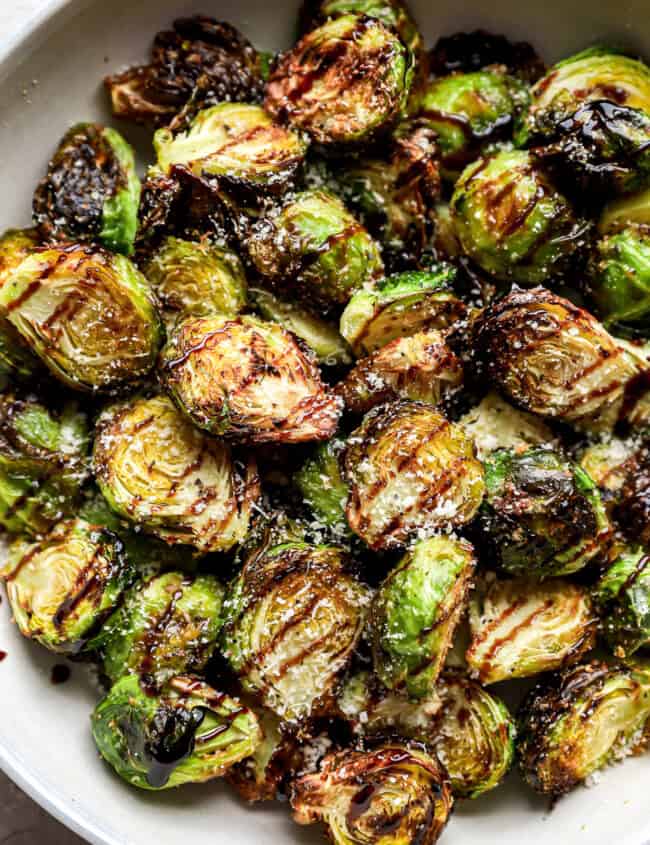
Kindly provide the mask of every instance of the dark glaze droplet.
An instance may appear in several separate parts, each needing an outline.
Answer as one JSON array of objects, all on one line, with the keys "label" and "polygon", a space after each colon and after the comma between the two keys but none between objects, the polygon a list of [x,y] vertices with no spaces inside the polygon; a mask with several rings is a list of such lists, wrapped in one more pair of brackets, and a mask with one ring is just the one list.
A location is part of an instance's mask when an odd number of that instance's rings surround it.
[{"label": "dark glaze droplet", "polygon": [[2,662],[6,659],[8,655],[6,651],[0,650],[0,662]]},{"label": "dark glaze droplet", "polygon": [[65,683],[70,679],[71,671],[68,666],[61,664],[56,664],[51,671],[51,683],[54,685],[60,685]]}]

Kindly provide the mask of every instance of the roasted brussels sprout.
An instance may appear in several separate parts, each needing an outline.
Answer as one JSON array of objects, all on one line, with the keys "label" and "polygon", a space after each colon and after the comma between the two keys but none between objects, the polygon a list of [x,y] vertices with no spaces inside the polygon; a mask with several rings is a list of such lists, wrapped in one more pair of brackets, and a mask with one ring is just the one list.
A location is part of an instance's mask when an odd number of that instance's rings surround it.
[{"label": "roasted brussels sprout", "polygon": [[595,600],[599,607],[602,619],[602,628],[605,638],[618,657],[628,657],[639,649],[650,645],[650,558],[643,548],[623,548],[596,585]]},{"label": "roasted brussels sprout", "polygon": [[245,308],[247,297],[246,277],[241,261],[233,251],[204,242],[193,242],[170,236],[161,245],[146,264],[145,273],[156,292],[170,323],[179,316],[200,315],[213,313],[236,314]]},{"label": "roasted brussels sprout", "polygon": [[106,77],[105,82],[115,116],[157,126],[166,125],[190,99],[198,82],[202,77],[213,101],[259,101],[263,95],[262,58],[247,40],[232,26],[209,17],[197,16],[175,19],[172,30],[159,32],[153,43],[151,64],[130,68],[120,73]]},{"label": "roasted brussels sprout", "polygon": [[482,683],[489,684],[520,677],[529,677],[576,662],[595,645],[596,616],[586,590],[563,580],[554,580],[543,583],[527,578],[517,578],[509,581],[493,580],[477,591],[470,606],[471,641],[466,654],[466,661],[470,670]]},{"label": "roasted brussels sprout", "polygon": [[341,467],[342,454],[345,448],[345,441],[337,437],[318,446],[312,456],[307,459],[294,477],[294,481],[304,500],[316,518],[337,534],[344,536],[349,533],[346,517],[346,507],[349,491],[349,487],[342,474]]},{"label": "roasted brussels sprout", "polygon": [[617,232],[629,225],[637,225],[645,226],[650,225],[650,188],[628,196],[623,197],[612,201],[605,206],[598,222],[599,231],[605,235]]},{"label": "roasted brussels sprout", "polygon": [[475,560],[472,547],[464,541],[445,536],[439,536],[419,541],[388,576],[374,598],[369,620],[375,672],[384,685],[393,690],[402,690],[415,698],[426,696],[433,688],[444,663],[455,628],[465,608],[465,601],[474,570]]},{"label": "roasted brussels sprout", "polygon": [[100,754],[119,776],[132,785],[148,790],[157,790],[206,781],[222,776],[229,768],[255,751],[262,739],[261,729],[255,714],[236,699],[215,690],[197,678],[189,676],[174,677],[155,695],[143,691],[136,676],[126,676],[117,682],[96,708],[92,717],[92,733]]},{"label": "roasted brussels sprout", "polygon": [[463,379],[463,366],[461,361],[447,345],[444,334],[433,328],[407,337],[398,338],[360,361],[339,386],[338,391],[348,410],[354,413],[363,413],[384,402],[400,399],[419,400],[436,406],[443,397],[459,387]]},{"label": "roasted brussels sprout", "polygon": [[628,467],[630,471],[626,475],[625,481],[620,490],[620,496],[615,513],[616,517],[628,535],[640,543],[650,547],[650,453],[647,445],[640,449]]},{"label": "roasted brussels sprout", "polygon": [[300,720],[319,710],[326,700],[339,674],[344,668],[361,633],[369,598],[369,590],[345,572],[342,551],[334,547],[314,546],[296,541],[269,547],[262,547],[252,554],[231,586],[225,605],[225,622],[221,638],[222,651],[239,677],[245,690],[260,696],[263,704],[285,720]]},{"label": "roasted brussels sprout", "polygon": [[351,345],[356,356],[368,355],[395,339],[412,335],[424,329],[445,329],[464,318],[467,310],[465,305],[453,292],[452,286],[456,272],[451,266],[442,265],[430,271],[407,272],[390,276],[372,287],[357,291],[350,300],[341,317],[341,334]]},{"label": "roasted brussels sprout", "polygon": [[603,663],[593,662],[571,668],[537,687],[523,704],[520,716],[518,751],[520,766],[527,783],[538,792],[555,796],[563,795],[608,763],[645,749],[648,739],[644,729],[650,714],[650,680],[647,670],[607,666]]},{"label": "roasted brussels sprout", "polygon": [[580,465],[591,478],[601,491],[601,495],[608,510],[614,505],[619,504],[621,500],[621,493],[631,472],[637,472],[642,450],[639,443],[633,437],[626,440],[617,437],[609,437],[592,443],[580,454]]},{"label": "roasted brussels sprout", "polygon": [[96,248],[73,245],[44,249],[25,258],[0,289],[0,306],[9,321],[56,376],[71,387],[84,391],[107,390],[145,376],[155,362],[161,338],[161,326],[147,282],[128,259]]},{"label": "roasted brussels sprout", "polygon": [[578,218],[567,200],[550,182],[529,152],[504,150],[491,157],[480,159],[466,167],[456,185],[451,204],[454,226],[464,252],[484,270],[503,282],[513,281],[526,285],[542,284],[552,275],[557,276],[565,270],[570,257],[585,245],[585,237],[590,224]]},{"label": "roasted brussels sprout", "polygon": [[15,541],[10,548],[8,561],[0,571],[0,577],[5,580],[7,595],[15,621],[21,633],[55,652],[76,654],[83,648],[87,640],[120,601],[124,591],[134,579],[135,572],[124,554],[124,547],[115,535],[79,519],[59,522],[50,533],[33,543],[20,539]]},{"label": "roasted brussels sprout", "polygon": [[221,441],[209,438],[194,428],[165,396],[141,398],[118,404],[107,409],[99,419],[94,448],[94,469],[99,486],[108,503],[117,513],[171,544],[182,543],[190,544],[202,552],[226,551],[244,539],[249,527],[252,509],[260,494],[259,482],[254,459],[250,456],[243,469],[235,464],[228,446]]},{"label": "roasted brussels sprout", "polygon": [[429,64],[430,72],[438,76],[443,76],[457,71],[472,72],[496,66],[506,67],[508,72],[521,78],[530,83],[536,81],[545,71],[544,64],[528,42],[511,42],[502,35],[496,35],[484,30],[475,30],[470,32],[459,32],[439,39],[429,54]]},{"label": "roasted brussels sprout", "polygon": [[0,526],[10,532],[34,535],[45,532],[63,517],[73,513],[78,504],[82,487],[88,475],[86,460],[88,437],[86,418],[73,402],[65,404],[58,413],[52,413],[42,405],[30,399],[24,400],[12,394],[0,394]]},{"label": "roasted brussels sprout", "polygon": [[136,233],[140,190],[140,182],[135,170],[135,160],[132,148],[115,129],[92,123],[81,123],[74,126],[65,134],[48,166],[47,174],[37,187],[33,202],[34,221],[46,238],[85,240],[98,242],[108,249],[128,255],[132,253]]},{"label": "roasted brussels sprout", "polygon": [[306,131],[314,141],[325,145],[346,144],[365,141],[397,120],[405,108],[413,76],[413,55],[408,47],[401,42],[397,34],[375,18],[363,15],[346,14],[328,21],[303,37],[295,47],[281,57],[272,71],[267,86],[265,105],[270,114],[298,129]]},{"label": "roasted brussels sprout", "polygon": [[340,409],[338,401],[322,384],[317,366],[311,355],[303,350],[294,337],[278,325],[247,316],[230,319],[217,315],[203,318],[189,318],[177,326],[162,354],[162,377],[165,385],[181,408],[196,425],[211,432],[251,443],[278,442],[294,443],[329,438],[336,430]]},{"label": "roasted brussels sprout", "polygon": [[408,845],[412,843],[434,845],[443,831],[452,809],[453,800],[446,774],[436,759],[423,751],[401,743],[391,743],[366,751],[349,750],[328,755],[322,763],[318,773],[305,775],[293,783],[290,798],[295,820],[301,825],[321,821],[326,825],[329,837],[335,845]]},{"label": "roasted brussels sprout", "polygon": [[362,225],[349,213],[339,198],[325,191],[310,190],[295,195],[280,209],[262,218],[254,227],[247,244],[250,259],[256,270],[273,284],[285,290],[289,282],[301,298],[327,307],[346,303],[354,290],[383,275],[383,265],[379,248]]},{"label": "roasted brussels sprout", "polygon": [[512,401],[524,409],[543,416],[567,422],[587,431],[610,431],[621,416],[628,412],[627,388],[647,370],[648,363],[642,351],[612,337],[589,313],[543,288],[528,291],[515,290],[486,309],[477,324],[475,348],[494,384]]},{"label": "roasted brussels sprout", "polygon": [[350,485],[350,495],[346,512],[349,525],[373,550],[404,546],[410,537],[433,532],[444,527],[461,525],[472,519],[478,509],[484,493],[483,468],[475,457],[473,445],[460,426],[452,423],[431,407],[418,403],[400,402],[376,408],[368,414],[361,425],[350,437],[345,456],[345,475]]},{"label": "roasted brussels sprout", "polygon": [[176,675],[188,672],[199,672],[204,668],[215,649],[222,622],[222,608],[224,589],[213,575],[192,576],[179,572],[168,572],[139,582],[126,595],[123,604],[109,617],[96,637],[90,641],[89,648],[100,655],[104,672],[113,683],[126,674],[133,674],[144,680],[149,688],[157,688]]}]

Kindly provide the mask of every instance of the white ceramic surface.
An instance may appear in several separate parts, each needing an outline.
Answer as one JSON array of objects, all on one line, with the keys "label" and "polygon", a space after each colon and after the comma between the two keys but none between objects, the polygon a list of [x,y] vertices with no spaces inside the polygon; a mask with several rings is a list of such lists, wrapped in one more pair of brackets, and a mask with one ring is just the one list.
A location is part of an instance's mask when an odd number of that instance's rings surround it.
[{"label": "white ceramic surface", "polygon": [[[162,795],[145,795],[123,785],[99,762],[90,739],[88,718],[97,695],[83,669],[75,668],[70,683],[57,687],[49,685],[49,672],[56,659],[20,638],[10,621],[5,599],[0,607],[0,648],[9,654],[0,665],[0,767],[53,814],[94,843],[105,845],[226,845],[309,843],[320,841],[317,829],[300,829],[289,822],[285,806],[245,809],[222,785],[188,788]],[[234,22],[260,47],[270,49],[286,45],[291,37],[296,3],[271,0],[0,0],[0,228],[28,223],[31,192],[58,137],[73,121],[107,117],[100,79],[108,71],[143,58],[152,34],[175,15],[200,11]],[[523,789],[514,777],[496,793],[459,807],[442,840],[447,845],[566,845],[650,845],[650,756],[607,771],[596,788],[579,789],[548,814],[545,804]],[[414,0],[413,6],[429,42],[442,33],[479,26],[534,41],[549,60],[598,40],[610,39],[650,53],[650,23],[648,0],[505,0]],[[145,132],[124,125],[123,130],[146,157],[150,140]]]}]

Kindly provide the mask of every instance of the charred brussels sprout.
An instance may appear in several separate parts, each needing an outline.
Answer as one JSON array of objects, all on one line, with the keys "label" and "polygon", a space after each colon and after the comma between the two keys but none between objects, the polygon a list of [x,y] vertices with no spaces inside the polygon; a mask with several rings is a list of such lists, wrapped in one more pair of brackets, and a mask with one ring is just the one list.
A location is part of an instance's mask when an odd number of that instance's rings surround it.
[{"label": "charred brussels sprout", "polygon": [[520,717],[518,751],[521,770],[528,784],[538,792],[558,796],[566,793],[611,761],[642,751],[648,743],[643,731],[650,714],[650,681],[647,671],[613,667],[594,662],[573,667],[534,689],[522,706]]},{"label": "charred brussels sprout", "polygon": [[471,520],[480,505],[484,492],[483,468],[475,457],[473,445],[460,426],[453,424],[431,407],[418,403],[400,402],[374,409],[366,416],[362,424],[350,437],[345,458],[345,474],[350,484],[350,495],[347,507],[347,517],[350,527],[374,550],[404,546],[410,537],[450,526],[459,526]]},{"label": "charred brussels sprout", "polygon": [[157,33],[152,50],[152,61],[148,65],[133,67],[104,79],[115,116],[158,126],[167,124],[190,100],[198,81],[202,79],[213,101],[259,101],[263,95],[262,58],[248,41],[232,26],[209,17],[197,16],[174,20],[173,29]]},{"label": "charred brussels sprout", "polygon": [[534,82],[544,74],[545,66],[531,45],[526,42],[512,42],[502,35],[497,35],[481,29],[468,32],[459,32],[439,39],[429,54],[429,71],[439,77],[457,71],[472,72],[500,65],[506,68],[510,73],[529,82]]},{"label": "charred brussels sprout", "polygon": [[111,407],[99,419],[94,448],[94,467],[99,486],[110,505],[117,513],[171,544],[182,543],[190,544],[202,552],[226,551],[243,540],[248,531],[253,506],[260,493],[255,463],[252,457],[242,469],[233,461],[229,447],[219,440],[210,439],[194,428],[165,396],[140,398]]},{"label": "charred brussels sprout", "polygon": [[313,140],[322,144],[346,144],[365,141],[397,120],[405,107],[413,75],[413,55],[396,34],[377,19],[362,15],[347,14],[330,20],[308,34],[291,50],[282,56],[273,70],[267,85],[265,105],[270,114],[309,134]]},{"label": "charred brussels sprout", "polygon": [[246,690],[260,696],[263,704],[285,720],[300,720],[319,710],[330,695],[338,675],[344,668],[361,633],[369,598],[368,589],[345,572],[342,552],[338,548],[290,542],[257,550],[248,559],[240,575],[232,582],[225,606],[225,623],[221,638],[222,650]]},{"label": "charred brussels sprout", "polygon": [[443,397],[459,387],[463,379],[463,366],[461,361],[447,345],[444,334],[433,328],[410,336],[394,340],[360,361],[337,389],[348,410],[354,413],[363,413],[384,402],[400,399],[418,400],[436,406]]},{"label": "charred brussels sprout", "polygon": [[609,437],[592,443],[580,454],[580,465],[592,479],[599,489],[604,502],[609,510],[612,506],[620,503],[622,491],[631,473],[638,471],[642,450],[639,443],[633,438],[626,440],[616,437]]},{"label": "charred brussels sprout", "polygon": [[75,654],[80,651],[88,638],[118,603],[135,574],[125,557],[122,544],[115,535],[81,520],[77,519],[58,523],[50,533],[34,543],[16,539],[10,550],[8,562],[0,573],[6,584],[7,594],[14,618],[22,634],[34,639],[52,651]]},{"label": "charred brussels sprout", "polygon": [[48,166],[47,174],[37,187],[33,202],[34,220],[46,238],[88,240],[100,243],[108,249],[128,255],[133,251],[140,195],[140,182],[136,174],[133,149],[116,130],[92,123],[82,123],[74,126],[65,134]]},{"label": "charred brussels sprout", "polygon": [[176,328],[162,354],[162,376],[166,386],[184,412],[198,426],[211,432],[252,443],[277,442],[294,443],[328,438],[335,432],[340,411],[338,402],[321,383],[318,367],[310,354],[304,351],[294,337],[278,325],[247,316],[236,318],[213,316],[204,318],[188,318]]},{"label": "charred brussels sprout", "polygon": [[519,578],[508,581],[493,581],[478,591],[472,603],[470,616],[471,640],[466,656],[467,665],[482,683],[489,684],[521,677],[529,677],[576,662],[595,645],[596,617],[585,589],[565,581],[555,580],[541,584],[531,579]]},{"label": "charred brussels sprout", "polygon": [[[22,379],[28,379],[39,371],[40,361],[32,352],[28,344],[11,323],[5,313],[0,310],[0,376]],[[39,244],[34,230],[9,230],[0,235],[0,290],[25,257]]]},{"label": "charred brussels sprout", "polygon": [[346,303],[354,290],[383,274],[383,265],[379,248],[362,225],[349,213],[339,198],[327,192],[318,190],[302,192],[294,196],[280,210],[261,219],[254,227],[247,245],[250,258],[256,270],[271,282],[284,289],[289,281],[301,298],[327,307]]},{"label": "charred brussels sprout", "polygon": [[326,443],[319,445],[311,457],[307,459],[295,476],[294,480],[305,502],[318,520],[341,536],[349,533],[345,512],[349,491],[349,487],[342,474],[341,467],[342,454],[345,448],[345,441],[335,438]]},{"label": "charred brussels sprout", "polygon": [[467,167],[456,184],[452,200],[452,211],[455,229],[463,249],[483,270],[504,282],[512,281],[527,285],[544,283],[550,275],[557,275],[565,269],[570,256],[583,246],[589,224],[577,218],[566,198],[554,187],[529,153],[522,151],[502,151],[491,157],[478,160]]},{"label": "charred brussels sprout", "polygon": [[158,790],[190,783],[201,783],[221,776],[236,763],[254,752],[261,740],[261,730],[255,714],[234,698],[215,690],[199,679],[189,676],[179,676],[171,679],[157,695],[146,694],[135,676],[127,676],[118,681],[96,708],[92,717],[92,733],[100,754],[119,776],[132,785],[147,790]]},{"label": "charred brussels sprout", "polygon": [[169,572],[139,583],[128,592],[122,605],[107,620],[99,633],[88,645],[101,656],[105,674],[113,683],[124,675],[133,674],[145,679],[149,687],[156,688],[175,675],[186,672],[199,672],[205,667],[215,648],[222,621],[221,616],[224,589],[212,575],[192,576],[178,572]]},{"label": "charred brussels sprout", "polygon": [[595,590],[595,600],[600,609],[604,636],[618,657],[628,657],[639,649],[650,645],[650,558],[644,549],[636,547],[622,550],[600,579]]},{"label": "charred brussels sprout", "polygon": [[170,320],[180,316],[215,313],[236,314],[245,307],[247,296],[246,276],[240,260],[234,252],[203,242],[193,242],[169,236],[146,264],[145,272]]},{"label": "charred brussels sprout", "polygon": [[140,379],[147,374],[155,362],[161,340],[161,326],[147,282],[127,258],[90,247],[67,246],[42,250],[24,259],[0,289],[0,310],[4,310],[8,320],[57,377],[74,389],[86,391],[108,390],[126,382]]},{"label": "charred brussels sprout", "polygon": [[403,744],[394,743],[382,745],[370,751],[345,751],[329,755],[324,759],[318,773],[305,775],[293,783],[290,798],[295,820],[300,824],[309,824],[321,821],[326,825],[329,837],[335,845],[408,845],[415,842],[425,845],[434,845],[443,831],[452,809],[453,800],[446,774],[436,759],[422,751]]},{"label": "charred brussels sprout", "polygon": [[628,535],[646,546],[650,546],[650,453],[645,445],[639,452],[630,467],[620,491],[620,498],[615,513],[616,517]]},{"label": "charred brussels sprout", "polygon": [[86,456],[88,445],[87,421],[74,403],[68,403],[57,413],[53,413],[35,401],[21,399],[11,394],[0,394],[0,525],[9,532],[34,535],[47,531],[60,519],[73,513],[78,504],[82,487],[88,475]]},{"label": "charred brussels sprout", "polygon": [[467,306],[454,294],[452,287],[456,272],[451,266],[441,265],[433,271],[407,272],[391,276],[374,286],[357,291],[350,300],[341,317],[341,333],[350,344],[357,356],[367,355],[398,338],[410,336],[424,329],[445,329],[464,318]]},{"label": "charred brussels sprout", "polygon": [[611,530],[600,494],[595,484],[583,469],[547,447],[536,447],[520,453],[509,450],[498,450],[488,457],[485,464],[486,497],[481,510],[480,523],[494,560],[507,572],[540,576],[566,575],[578,571],[603,550]]},{"label": "charred brussels sprout", "polygon": [[389,689],[402,690],[412,697],[426,696],[435,685],[445,660],[455,628],[465,608],[465,601],[474,569],[475,561],[472,547],[466,542],[448,537],[440,536],[418,542],[385,580],[374,599],[370,614],[370,623],[374,668],[379,678]]},{"label": "charred brussels sprout", "polygon": [[513,402],[530,412],[569,423],[589,431],[609,431],[627,411],[626,393],[630,385],[648,369],[648,362],[641,351],[614,338],[586,311],[542,288],[529,291],[515,290],[485,310],[477,326],[475,347],[495,385]]},{"label": "charred brussels sprout", "polygon": [[636,225],[645,226],[650,225],[650,188],[634,194],[609,202],[602,211],[598,224],[599,231],[603,234],[608,234],[619,231],[629,225]]}]

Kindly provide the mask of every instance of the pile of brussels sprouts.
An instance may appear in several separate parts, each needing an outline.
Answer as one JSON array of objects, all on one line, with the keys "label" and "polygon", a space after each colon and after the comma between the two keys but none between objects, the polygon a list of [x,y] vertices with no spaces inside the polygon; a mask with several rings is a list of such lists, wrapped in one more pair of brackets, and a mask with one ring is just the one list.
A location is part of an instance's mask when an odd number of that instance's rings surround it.
[{"label": "pile of brussels sprouts", "polygon": [[[150,63],[106,78],[114,116],[152,126],[155,161],[139,179],[132,149],[117,129],[82,122],[65,133],[34,193],[34,227],[6,232],[0,240],[0,521],[12,542],[0,573],[18,630],[56,654],[97,663],[105,692],[91,719],[98,752],[125,781],[148,791],[225,777],[248,802],[287,796],[298,823],[322,822],[337,845],[436,842],[457,802],[497,788],[514,763],[532,789],[556,798],[650,741],[650,392],[650,67],[620,52],[594,47],[547,69],[531,47],[480,31],[445,37],[429,52],[402,0],[307,0],[297,45],[278,57],[259,52],[232,26],[201,16],[179,20],[155,38]],[[506,683],[517,678],[529,691],[515,713],[516,694]]]}]

